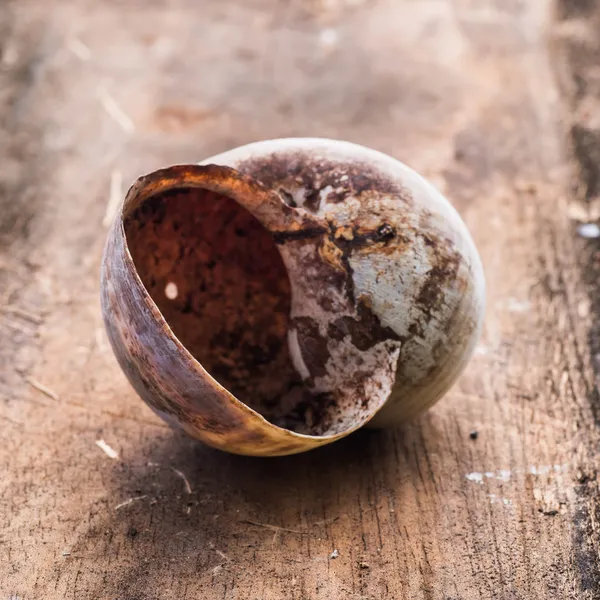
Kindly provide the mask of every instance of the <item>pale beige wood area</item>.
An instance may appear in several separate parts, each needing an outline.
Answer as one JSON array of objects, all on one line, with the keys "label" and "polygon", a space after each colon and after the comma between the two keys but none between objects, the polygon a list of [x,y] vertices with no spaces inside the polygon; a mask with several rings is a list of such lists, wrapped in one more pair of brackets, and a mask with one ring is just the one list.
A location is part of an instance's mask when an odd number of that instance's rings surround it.
[{"label": "pale beige wood area", "polygon": [[[300,599],[396,600],[583,599],[600,597],[598,467],[600,409],[594,372],[598,346],[595,242],[579,238],[575,219],[594,219],[594,138],[600,113],[592,82],[600,81],[591,49],[597,42],[599,3],[538,0],[247,0],[79,1],[5,0],[0,6],[0,523],[0,597],[25,600]],[[173,433],[137,399],[117,367],[102,329],[98,296],[99,267],[111,186],[127,186],[137,175],[174,162],[191,162],[249,141],[289,135],[313,135],[349,139],[392,154],[428,176],[452,199],[471,229],[482,254],[489,285],[489,309],[484,334],[471,365],[452,393],[425,416],[395,432],[362,432],[321,451],[284,459],[253,459],[224,455]],[[572,123],[587,129],[591,142],[571,162]],[[95,443],[101,439],[119,454],[113,459]]]}]

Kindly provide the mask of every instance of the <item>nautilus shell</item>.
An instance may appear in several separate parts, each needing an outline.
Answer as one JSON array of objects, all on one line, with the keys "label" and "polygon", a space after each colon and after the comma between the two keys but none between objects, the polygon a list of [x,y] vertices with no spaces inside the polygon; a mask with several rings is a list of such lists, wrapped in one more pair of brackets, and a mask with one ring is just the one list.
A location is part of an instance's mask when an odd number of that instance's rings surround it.
[{"label": "nautilus shell", "polygon": [[448,391],[468,362],[480,332],[484,313],[485,287],[481,261],[465,225],[450,203],[420,175],[392,157],[351,143],[320,139],[278,139],[243,146],[193,165],[171,166],[140,178],[129,191],[109,233],[102,265],[101,292],[104,321],[117,359],[137,393],[163,419],[210,445],[230,452],[251,455],[283,455],[304,451],[339,439],[366,424],[378,427],[394,426],[429,408]]}]

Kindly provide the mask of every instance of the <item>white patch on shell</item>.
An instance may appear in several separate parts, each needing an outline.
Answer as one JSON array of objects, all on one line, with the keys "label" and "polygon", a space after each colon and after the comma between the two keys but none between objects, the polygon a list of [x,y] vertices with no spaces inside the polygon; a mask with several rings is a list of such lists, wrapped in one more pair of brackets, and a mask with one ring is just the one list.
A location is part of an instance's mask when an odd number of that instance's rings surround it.
[{"label": "white patch on shell", "polygon": [[298,340],[298,333],[296,329],[291,328],[288,333],[289,348],[292,361],[295,368],[303,380],[310,379],[310,373],[303,359]]},{"label": "white patch on shell", "polygon": [[329,194],[334,191],[334,189],[330,184],[322,189],[321,189],[319,193],[320,199],[320,206],[323,206],[326,202],[326,200]]},{"label": "white patch on shell", "polygon": [[335,392],[339,412],[343,414],[342,429],[363,421],[367,415],[371,415],[385,403],[390,394],[395,381],[396,371],[401,346],[400,342],[388,340],[377,344],[367,350],[360,350],[354,345],[350,336],[346,336],[342,341],[329,341],[328,348],[330,356],[325,366],[327,374],[315,379],[314,391],[318,392]]},{"label": "white patch on shell", "polygon": [[410,249],[401,254],[388,255],[373,253],[353,253],[349,260],[353,273],[356,298],[363,296],[369,297],[371,309],[380,319],[382,326],[390,328],[402,337],[408,335],[410,324],[420,320],[421,310],[416,300],[422,287],[424,278],[432,266],[422,240],[416,237],[412,241]]},{"label": "white patch on shell", "polygon": [[[448,302],[438,311],[432,311],[426,315],[417,300],[425,278],[432,266],[426,247],[422,239],[415,237],[410,245],[410,249],[403,252],[390,255],[373,253],[365,254],[356,253],[350,256],[356,298],[363,296],[369,298],[371,311],[378,317],[382,326],[391,328],[399,337],[410,338],[403,354],[410,355],[410,360],[404,361],[403,367],[405,375],[416,381],[421,380],[431,368],[435,367],[435,358],[432,353],[432,349],[438,341],[446,338],[443,325],[449,317],[449,313],[454,302]],[[421,325],[422,335],[412,335],[409,329],[415,323]],[[452,288],[444,291],[450,296],[454,293]]]},{"label": "white patch on shell", "polygon": [[286,191],[292,195],[293,200],[298,207],[303,207],[306,196],[306,189],[302,187],[292,189]]}]

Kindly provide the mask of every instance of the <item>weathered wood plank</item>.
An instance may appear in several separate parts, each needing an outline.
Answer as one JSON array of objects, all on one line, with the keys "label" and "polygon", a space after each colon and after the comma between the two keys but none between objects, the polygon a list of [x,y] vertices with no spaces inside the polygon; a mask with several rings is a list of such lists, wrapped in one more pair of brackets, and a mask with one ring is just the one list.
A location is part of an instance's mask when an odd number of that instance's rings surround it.
[{"label": "weathered wood plank", "polygon": [[[590,236],[581,226],[597,225],[600,220],[600,54],[600,1],[560,0],[556,7],[556,22],[553,32],[553,47],[557,77],[564,100],[564,118],[573,165],[572,173],[570,215],[578,225],[579,231],[586,237]],[[597,477],[600,455],[597,435],[581,435],[583,460],[577,479],[573,537],[575,557],[580,573],[582,589],[595,598],[600,593],[600,556],[598,523],[600,518],[600,483]],[[571,309],[574,319],[584,321],[584,332],[577,360],[585,363],[587,352],[595,377],[586,385],[585,394],[590,405],[591,417],[587,413],[584,421],[588,427],[597,429],[600,424],[600,397],[598,393],[600,346],[600,301],[598,240],[592,227],[592,237],[576,247],[577,265],[582,271],[589,305],[584,292],[580,292],[579,310]]]},{"label": "weathered wood plank", "polygon": [[[2,37],[0,168],[0,328],[0,594],[28,599],[321,598],[437,600],[599,598],[597,469],[599,436],[595,367],[597,295],[591,295],[595,249],[576,239],[569,183],[572,169],[560,119],[578,106],[566,82],[592,76],[579,71],[573,45],[560,45],[574,23],[591,17],[561,13],[553,25],[553,6],[546,0],[267,1],[232,2],[177,0],[161,3],[19,0],[0,6]],[[362,432],[329,448],[301,456],[270,460],[233,457],[202,447],[169,430],[134,396],[115,363],[100,324],[98,275],[110,181],[129,183],[139,174],[173,162],[192,161],[249,141],[288,135],[342,137],[391,153],[432,178],[452,199],[473,231],[489,277],[489,309],[484,335],[473,362],[455,390],[426,416],[396,432]],[[120,454],[113,460],[95,444],[101,438]],[[550,32],[560,43],[547,45]]]}]

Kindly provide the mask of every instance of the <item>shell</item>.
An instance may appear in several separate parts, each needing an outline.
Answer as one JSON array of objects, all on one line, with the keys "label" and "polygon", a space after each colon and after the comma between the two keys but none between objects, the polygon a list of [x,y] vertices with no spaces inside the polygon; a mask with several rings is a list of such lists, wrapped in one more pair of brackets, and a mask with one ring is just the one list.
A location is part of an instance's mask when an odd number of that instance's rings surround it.
[{"label": "shell", "polygon": [[484,314],[485,288],[482,265],[466,226],[449,202],[421,176],[392,157],[354,144],[324,139],[281,139],[249,144],[193,165],[172,166],[141,178],[132,186],[109,232],[103,260],[101,285],[103,317],[117,359],[137,393],[163,419],[210,445],[236,454],[281,455],[300,452],[337,440],[364,425],[379,427],[394,426],[427,409],[444,395],[467,364],[480,333]]}]

